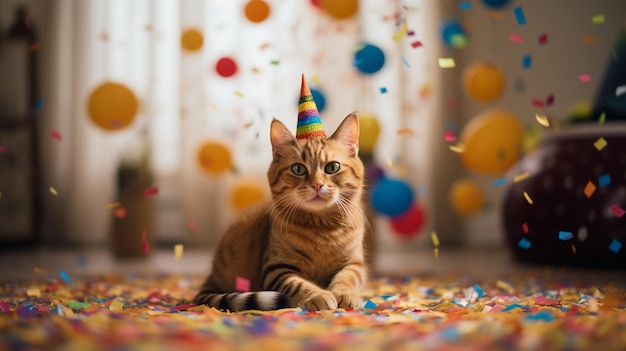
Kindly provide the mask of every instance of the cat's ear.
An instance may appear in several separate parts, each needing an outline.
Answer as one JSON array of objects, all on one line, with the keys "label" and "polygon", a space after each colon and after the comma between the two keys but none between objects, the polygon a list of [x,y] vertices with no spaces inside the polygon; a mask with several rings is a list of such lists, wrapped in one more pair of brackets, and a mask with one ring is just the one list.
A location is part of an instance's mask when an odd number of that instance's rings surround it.
[{"label": "cat's ear", "polygon": [[274,118],[271,123],[270,132],[270,136],[272,148],[273,153],[274,157],[278,156],[285,148],[290,146],[297,147],[297,141],[289,129],[281,122],[277,119]]},{"label": "cat's ear", "polygon": [[356,113],[351,113],[345,118],[331,137],[331,139],[335,140],[347,146],[349,152],[351,156],[356,156],[358,152],[359,130],[359,125],[358,118]]}]

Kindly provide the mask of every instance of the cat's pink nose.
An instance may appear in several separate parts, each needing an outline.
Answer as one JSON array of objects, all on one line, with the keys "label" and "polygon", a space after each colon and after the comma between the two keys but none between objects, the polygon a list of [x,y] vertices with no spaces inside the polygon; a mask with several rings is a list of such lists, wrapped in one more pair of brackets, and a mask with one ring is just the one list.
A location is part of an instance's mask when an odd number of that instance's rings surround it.
[{"label": "cat's pink nose", "polygon": [[321,183],[316,183],[312,185],[312,186],[316,192],[319,192],[320,190],[323,186],[323,184]]}]

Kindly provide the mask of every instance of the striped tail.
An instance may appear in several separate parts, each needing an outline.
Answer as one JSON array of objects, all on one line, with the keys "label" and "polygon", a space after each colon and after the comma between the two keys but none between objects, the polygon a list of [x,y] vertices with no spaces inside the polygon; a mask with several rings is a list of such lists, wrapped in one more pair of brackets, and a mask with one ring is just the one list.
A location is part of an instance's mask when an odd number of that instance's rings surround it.
[{"label": "striped tail", "polygon": [[251,310],[258,310],[267,311],[293,307],[288,297],[278,292],[274,291],[246,292],[240,292],[222,293],[201,291],[194,299],[193,303],[199,305],[203,304],[217,309],[223,311],[228,311],[233,312]]}]

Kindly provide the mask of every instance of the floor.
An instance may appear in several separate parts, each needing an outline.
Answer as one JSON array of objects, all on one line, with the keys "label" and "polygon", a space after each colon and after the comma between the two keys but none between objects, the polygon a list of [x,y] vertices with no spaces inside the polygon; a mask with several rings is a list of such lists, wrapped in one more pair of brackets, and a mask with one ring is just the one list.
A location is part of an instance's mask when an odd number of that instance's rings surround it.
[{"label": "floor", "polygon": [[[177,260],[173,250],[159,249],[134,259],[118,259],[105,249],[40,249],[27,251],[3,252],[0,256],[0,280],[23,280],[44,272],[53,275],[63,271],[71,275],[89,275],[114,272],[125,273],[162,273],[196,275],[206,275],[210,272],[211,256],[207,250],[185,250]],[[385,274],[439,274],[462,273],[476,279],[486,279],[505,278],[512,274],[531,271],[557,278],[589,282],[624,281],[626,276],[625,271],[527,265],[514,261],[505,248],[477,248],[473,249],[459,249],[441,250],[437,259],[432,251],[418,250],[407,252],[380,252],[375,260],[373,271]]]}]

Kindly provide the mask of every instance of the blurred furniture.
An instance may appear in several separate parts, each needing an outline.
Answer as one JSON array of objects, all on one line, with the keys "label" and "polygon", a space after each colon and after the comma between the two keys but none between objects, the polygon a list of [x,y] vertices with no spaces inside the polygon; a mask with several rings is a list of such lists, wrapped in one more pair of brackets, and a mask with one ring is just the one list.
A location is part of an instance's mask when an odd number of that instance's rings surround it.
[{"label": "blurred furniture", "polygon": [[17,7],[9,31],[0,33],[0,76],[3,80],[0,84],[0,247],[12,247],[16,245],[33,245],[38,242],[41,207],[38,177],[37,113],[38,97],[37,53],[37,39],[34,26],[28,15],[25,7]]}]

